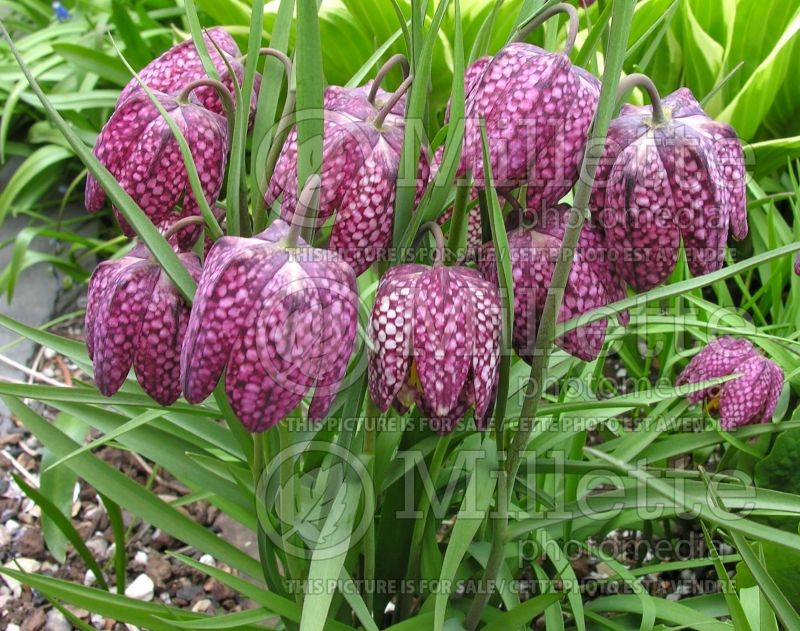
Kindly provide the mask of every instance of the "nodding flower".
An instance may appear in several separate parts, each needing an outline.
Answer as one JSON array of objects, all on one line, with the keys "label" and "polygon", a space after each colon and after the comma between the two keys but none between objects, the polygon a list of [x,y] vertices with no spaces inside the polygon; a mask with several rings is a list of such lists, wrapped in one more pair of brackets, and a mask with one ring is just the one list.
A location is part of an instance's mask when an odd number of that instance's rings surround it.
[{"label": "nodding flower", "polygon": [[686,398],[693,402],[706,401],[711,412],[719,416],[721,427],[727,431],[750,423],[768,422],[772,419],[784,382],[784,371],[774,362],[760,354],[748,340],[724,336],[711,341],[695,355],[676,381],[676,385],[699,383],[717,378],[740,373],[738,377],[718,385],[691,393]]},{"label": "nodding flower", "polygon": [[[162,405],[171,405],[181,395],[180,376],[180,351],[189,318],[190,308],[159,264],[151,257],[144,245],[137,245],[130,253],[118,259],[103,262],[96,267],[89,282],[85,324],[87,351],[93,363],[95,381],[100,393],[109,397],[119,390],[133,366],[138,381],[148,395]],[[200,277],[200,262],[194,253],[181,253],[177,256],[195,280]]]},{"label": "nodding flower", "polygon": [[312,176],[298,201],[298,220],[291,226],[278,219],[265,231],[251,238],[225,236],[216,241],[210,250],[200,279],[181,356],[181,373],[184,395],[189,402],[198,403],[210,395],[225,371],[225,389],[234,413],[249,431],[258,432],[274,426],[295,409],[309,392],[314,391],[308,410],[309,419],[325,418],[343,380],[356,340],[358,298],[355,273],[336,253],[311,247],[297,236],[307,209],[318,203],[319,177]]},{"label": "nodding flower", "polygon": [[371,397],[382,412],[393,406],[402,413],[415,403],[434,429],[442,434],[451,432],[472,406],[477,426],[484,427],[496,391],[500,354],[501,303],[497,287],[486,281],[475,270],[462,266],[445,267],[442,263],[443,238],[437,224],[428,224],[437,237],[439,256],[433,267],[419,264],[404,264],[391,268],[380,281],[369,323],[368,382]]},{"label": "nodding flower", "polygon": [[675,268],[682,239],[691,274],[700,275],[719,270],[723,264],[729,225],[736,240],[744,239],[748,231],[745,197],[745,172],[742,146],[733,128],[708,117],[689,90],[682,88],[661,100],[652,82],[644,75],[631,75],[622,81],[621,93],[636,85],[649,91],[652,105],[643,107],[625,105],[610,126],[603,155],[598,165],[592,197],[593,211],[598,212],[618,264],[618,272],[638,292],[646,291],[664,282]]}]

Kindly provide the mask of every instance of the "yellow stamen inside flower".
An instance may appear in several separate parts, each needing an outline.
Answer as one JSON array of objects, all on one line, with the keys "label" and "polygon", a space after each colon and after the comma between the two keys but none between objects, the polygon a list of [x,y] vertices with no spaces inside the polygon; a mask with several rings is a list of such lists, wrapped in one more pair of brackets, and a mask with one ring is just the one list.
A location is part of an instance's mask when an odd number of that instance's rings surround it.
[{"label": "yellow stamen inside flower", "polygon": [[708,398],[706,406],[709,415],[715,415],[719,412],[720,402],[720,394],[718,393]]}]

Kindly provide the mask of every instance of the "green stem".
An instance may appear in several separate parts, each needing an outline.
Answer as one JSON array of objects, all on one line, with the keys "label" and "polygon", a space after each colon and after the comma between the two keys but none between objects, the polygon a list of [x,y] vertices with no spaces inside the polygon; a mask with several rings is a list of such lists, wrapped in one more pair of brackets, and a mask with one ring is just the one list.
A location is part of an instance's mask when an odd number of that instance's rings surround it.
[{"label": "green stem", "polygon": [[456,192],[447,243],[447,249],[457,257],[455,258],[460,258],[459,253],[466,252],[468,229],[468,218],[467,203],[472,185],[471,172],[465,177],[458,182]]},{"label": "green stem", "polygon": [[174,222],[163,234],[164,238],[168,239],[176,233],[187,226],[199,224],[205,224],[205,220],[202,216],[197,215],[193,216],[185,217]]},{"label": "green stem", "polygon": [[[296,90],[289,88],[283,110],[275,131],[265,164],[265,170],[264,185],[268,187],[273,174],[282,149],[295,121]],[[264,206],[263,199],[256,204],[254,219],[255,233],[259,232],[266,227],[266,210]]]},{"label": "green stem", "polygon": [[[483,578],[483,584],[488,585],[497,578],[503,559],[503,552],[508,530],[508,509],[523,452],[529,442],[542,394],[554,341],[557,315],[560,310],[566,284],[572,265],[574,251],[580,234],[592,189],[595,171],[604,148],[604,141],[616,104],[616,93],[623,64],[631,21],[636,0],[614,0],[612,26],[609,39],[611,45],[607,55],[599,104],[592,127],[567,226],[553,273],[537,336],[533,359],[520,415],[518,428],[507,453],[505,465],[505,491],[498,491],[498,502],[502,499],[505,506],[497,508],[501,514]],[[477,596],[470,609],[467,628],[471,631],[476,627],[491,595],[486,588]]]},{"label": "green stem", "polygon": [[216,91],[222,103],[228,125],[229,142],[232,135],[235,122],[235,107],[233,98],[227,87],[219,81],[214,79],[206,78],[197,80],[185,86],[176,98],[179,104],[184,105],[189,104],[189,96],[191,92],[200,87],[213,87]]},{"label": "green stem", "polygon": [[373,122],[376,128],[380,128],[382,126],[385,119],[399,100],[403,97],[410,87],[413,80],[413,76],[408,76],[401,84],[379,111]]},{"label": "green stem", "polygon": [[623,100],[628,93],[633,89],[637,87],[647,92],[652,106],[653,114],[653,122],[657,125],[665,122],[665,117],[661,100],[659,93],[655,85],[651,79],[645,75],[640,73],[635,73],[626,77],[619,82],[617,93],[619,101]]},{"label": "green stem", "polygon": [[368,93],[368,99],[369,103],[374,104],[377,93],[381,86],[383,81],[388,73],[398,65],[401,65],[404,79],[409,76],[409,63],[406,57],[401,54],[395,54],[378,70]]},{"label": "green stem", "polygon": [[574,6],[566,3],[559,3],[543,11],[537,15],[528,22],[519,27],[516,34],[512,38],[512,42],[523,42],[530,33],[533,30],[551,18],[560,13],[564,13],[568,15],[569,19],[569,24],[567,38],[563,52],[563,54],[568,55],[572,52],[578,32],[579,24],[579,18],[577,10]]},{"label": "green stem", "polygon": [[[310,227],[312,232],[316,218],[319,201],[321,178],[315,174],[309,177],[298,199],[297,204],[292,219],[292,223],[289,232],[283,241],[284,246],[290,248],[295,247],[302,232],[306,234]],[[306,236],[307,243],[311,240]]]},{"label": "green stem", "polygon": [[[291,542],[293,526],[295,519],[295,494],[297,490],[291,482],[294,477],[294,460],[283,453],[291,447],[291,438],[287,424],[283,422],[278,425],[280,444],[280,468],[279,472],[281,485],[280,500],[280,507],[281,521],[284,529],[282,537],[286,563],[285,572],[288,580],[302,580],[303,576],[302,563],[292,552],[292,548],[298,544]],[[299,590],[293,590],[297,603],[301,602],[302,598]]]},{"label": "green stem", "polygon": [[[419,573],[419,563],[421,554],[422,544],[428,513],[432,499],[432,495],[436,493],[436,485],[451,439],[452,435],[448,435],[441,438],[436,446],[428,473],[430,488],[426,490],[423,479],[423,491],[416,511],[421,514],[415,521],[409,553],[409,560],[406,573],[406,578],[411,581],[415,580]],[[410,612],[413,598],[411,594],[405,594],[401,597],[400,612],[401,619],[406,618]]]},{"label": "green stem", "polygon": [[[377,503],[377,490],[374,479],[375,467],[375,451],[377,435],[377,422],[380,414],[371,398],[367,398],[367,411],[364,432],[363,454],[368,458],[367,469],[372,486],[367,498],[368,503],[365,507],[365,512],[374,514]],[[374,585],[376,566],[376,545],[375,522],[371,519],[365,536],[363,546],[364,560],[363,583],[365,588],[364,599],[368,609],[373,616],[374,594]]]}]

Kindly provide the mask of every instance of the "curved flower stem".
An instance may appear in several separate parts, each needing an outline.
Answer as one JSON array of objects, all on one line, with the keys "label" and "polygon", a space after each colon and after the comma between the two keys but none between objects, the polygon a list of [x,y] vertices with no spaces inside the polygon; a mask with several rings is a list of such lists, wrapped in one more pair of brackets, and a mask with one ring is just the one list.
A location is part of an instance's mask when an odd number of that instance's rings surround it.
[{"label": "curved flower stem", "polygon": [[563,53],[568,56],[574,47],[579,27],[579,17],[577,9],[572,5],[565,3],[559,3],[543,11],[537,15],[528,22],[520,26],[516,33],[512,38],[511,42],[523,42],[530,33],[535,29],[551,18],[560,13],[568,14],[569,22],[567,37]]},{"label": "curved flower stem", "polygon": [[310,229],[313,233],[313,229],[316,219],[319,203],[321,180],[320,175],[314,174],[308,178],[304,187],[299,196],[289,232],[283,241],[284,246],[289,248],[297,246],[297,241],[302,231],[308,233]]},{"label": "curved flower stem", "polygon": [[[406,574],[406,578],[411,581],[416,580],[419,570],[419,564],[424,533],[432,497],[436,492],[436,482],[442,468],[443,463],[451,441],[452,433],[441,438],[435,448],[427,474],[429,485],[423,479],[423,488],[417,508],[417,515],[415,519],[411,542],[409,559]],[[406,618],[410,614],[412,603],[412,594],[403,594],[398,610],[401,620]]]},{"label": "curved flower stem", "polygon": [[433,235],[435,242],[435,248],[433,266],[438,267],[443,265],[445,256],[445,240],[440,226],[434,221],[432,222],[428,222],[422,225],[415,241],[415,245],[427,231]]},{"label": "curved flower stem", "polygon": [[200,224],[205,224],[205,219],[199,215],[193,215],[195,216],[184,217],[174,222],[163,234],[164,238],[168,240],[172,236],[180,230],[188,226]]},{"label": "curved flower stem", "polygon": [[622,101],[632,89],[637,87],[647,92],[649,98],[652,106],[653,116],[653,121],[656,125],[665,122],[665,117],[661,100],[658,90],[652,80],[646,75],[639,73],[634,73],[621,80],[617,92],[617,101]]},{"label": "curved flower stem", "polygon": [[[287,80],[291,80],[291,78],[293,67],[291,59],[283,52],[273,48],[265,47],[258,50],[258,56],[271,56],[279,60],[283,64]],[[239,58],[239,61],[243,64],[247,61],[247,53]]]},{"label": "curved flower stem", "polygon": [[[629,32],[636,0],[614,0],[608,50],[599,103],[591,129],[563,240],[553,272],[540,324],[537,333],[535,349],[516,432],[506,453],[505,465],[506,489],[502,494],[506,504],[502,521],[507,523],[498,523],[482,581],[485,586],[496,580],[503,562],[508,530],[508,505],[513,498],[513,491],[520,464],[533,431],[533,423],[542,397],[555,335],[557,316],[560,310],[573,259],[571,254],[577,245],[593,185],[595,172],[604,148],[607,131],[615,109],[617,89],[623,64]],[[469,631],[474,631],[492,592],[485,588],[474,600],[469,612],[466,627]]]},{"label": "curved flower stem", "polygon": [[405,94],[411,86],[413,80],[413,76],[408,76],[379,111],[374,120],[374,125],[379,128],[381,127],[386,117],[397,103]]},{"label": "curved flower stem", "polygon": [[192,91],[200,87],[206,86],[214,88],[219,96],[225,112],[228,125],[229,140],[232,134],[235,121],[235,107],[233,97],[227,87],[221,82],[217,80],[208,78],[204,78],[192,82],[185,86],[176,98],[179,103],[184,105],[188,103],[189,96]]},{"label": "curved flower stem", "polygon": [[368,99],[369,103],[374,104],[377,93],[380,88],[383,81],[388,73],[398,65],[400,65],[403,72],[404,79],[408,77],[410,68],[407,58],[403,55],[398,53],[392,56],[378,71],[375,76],[368,95]]},{"label": "curved flower stem", "polygon": [[499,195],[508,203],[512,206],[514,212],[518,213],[520,224],[521,226],[523,217],[525,210],[522,206],[520,202],[512,193],[505,189],[496,189]]}]

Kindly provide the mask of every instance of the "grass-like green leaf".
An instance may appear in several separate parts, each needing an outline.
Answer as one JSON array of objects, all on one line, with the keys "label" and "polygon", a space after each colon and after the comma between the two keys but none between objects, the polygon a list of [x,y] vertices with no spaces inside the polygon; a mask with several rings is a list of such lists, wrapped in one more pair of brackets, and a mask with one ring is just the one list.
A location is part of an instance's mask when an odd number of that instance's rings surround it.
[{"label": "grass-like green leaf", "polygon": [[184,296],[189,300],[193,298],[196,284],[177,256],[172,248],[133,200],[104,166],[97,159],[57,111],[39,85],[11,39],[0,19],[0,33],[8,44],[16,60],[29,82],[34,93],[44,108],[52,122],[62,133],[78,157],[95,177],[136,233],[142,240]]}]

